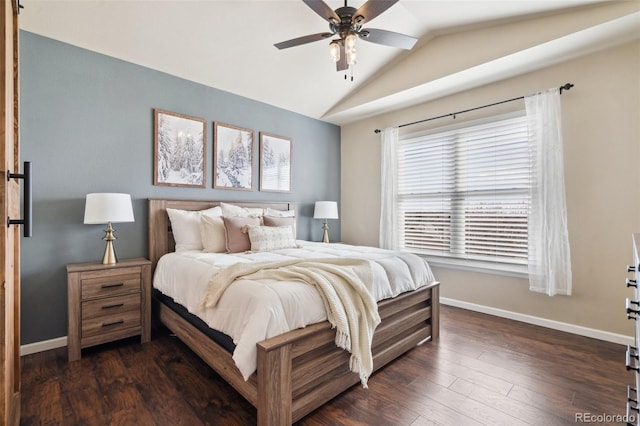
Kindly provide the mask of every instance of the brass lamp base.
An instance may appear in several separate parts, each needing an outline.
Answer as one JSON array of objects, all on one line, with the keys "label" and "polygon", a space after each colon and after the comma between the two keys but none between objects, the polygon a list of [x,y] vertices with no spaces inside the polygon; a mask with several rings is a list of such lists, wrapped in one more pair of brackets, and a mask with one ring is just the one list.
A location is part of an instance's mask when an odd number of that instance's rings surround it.
[{"label": "brass lamp base", "polygon": [[328,227],[329,229],[327,221],[325,218],[323,225],[323,240],[321,240],[325,243],[329,243],[330,241],[329,242]]},{"label": "brass lamp base", "polygon": [[113,241],[117,238],[113,234],[114,230],[112,227],[111,222],[109,222],[105,231],[105,235],[102,239],[106,241],[106,246],[104,255],[102,263],[106,265],[109,264],[116,264],[117,260],[116,255],[114,250]]}]

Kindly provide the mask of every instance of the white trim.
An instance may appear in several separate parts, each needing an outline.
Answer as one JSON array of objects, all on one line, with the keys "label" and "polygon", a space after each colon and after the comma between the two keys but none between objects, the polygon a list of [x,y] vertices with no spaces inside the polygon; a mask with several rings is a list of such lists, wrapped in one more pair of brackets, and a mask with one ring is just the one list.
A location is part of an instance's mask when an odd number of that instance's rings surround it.
[{"label": "white trim", "polygon": [[23,356],[58,348],[67,346],[67,336],[57,338],[28,344],[21,345],[20,350],[20,355]]},{"label": "white trim", "polygon": [[543,318],[533,316],[482,305],[441,297],[440,301],[442,304],[461,308],[518,321],[579,335],[610,342],[625,345],[633,345],[634,339],[633,337],[585,327]]},{"label": "white trim", "polygon": [[450,258],[424,255],[420,255],[427,260],[430,266],[448,269],[458,270],[482,273],[496,275],[506,276],[523,279],[528,279],[528,272],[527,265],[510,265],[493,262],[483,262]]}]

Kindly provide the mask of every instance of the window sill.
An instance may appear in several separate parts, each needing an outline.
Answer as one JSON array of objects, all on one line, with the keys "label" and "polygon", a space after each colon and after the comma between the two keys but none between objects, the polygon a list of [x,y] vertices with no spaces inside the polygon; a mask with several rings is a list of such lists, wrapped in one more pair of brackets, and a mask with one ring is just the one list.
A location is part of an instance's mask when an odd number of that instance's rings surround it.
[{"label": "window sill", "polygon": [[434,267],[459,270],[466,271],[505,276],[524,279],[528,279],[528,272],[525,266],[498,264],[483,262],[463,260],[443,258],[434,257],[418,254],[420,256],[426,259],[430,266]]}]

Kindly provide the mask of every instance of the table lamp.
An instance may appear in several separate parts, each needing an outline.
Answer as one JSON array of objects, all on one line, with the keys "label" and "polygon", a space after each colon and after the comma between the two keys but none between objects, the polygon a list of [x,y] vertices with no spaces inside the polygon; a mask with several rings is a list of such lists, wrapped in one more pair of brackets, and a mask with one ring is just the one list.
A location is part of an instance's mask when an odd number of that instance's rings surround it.
[{"label": "table lamp", "polygon": [[314,216],[315,219],[323,219],[323,243],[329,243],[328,226],[327,219],[338,219],[338,213],[337,202],[333,201],[318,201],[315,203]]},{"label": "table lamp", "polygon": [[116,264],[117,260],[114,249],[113,242],[116,238],[113,234],[114,230],[110,224],[124,222],[134,222],[134,218],[130,194],[114,193],[89,193],[86,197],[84,220],[84,224],[107,224],[105,231],[105,235],[102,239],[106,241],[106,247],[102,263],[105,264]]}]

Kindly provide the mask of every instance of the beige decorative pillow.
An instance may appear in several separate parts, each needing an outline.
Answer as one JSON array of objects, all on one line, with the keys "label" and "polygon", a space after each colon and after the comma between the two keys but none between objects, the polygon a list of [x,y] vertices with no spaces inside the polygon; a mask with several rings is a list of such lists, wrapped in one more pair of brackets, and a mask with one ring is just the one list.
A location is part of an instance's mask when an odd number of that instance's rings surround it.
[{"label": "beige decorative pillow", "polygon": [[222,210],[222,215],[226,217],[262,217],[264,210],[261,208],[247,208],[227,203],[219,203]]},{"label": "beige decorative pillow", "polygon": [[295,217],[295,210],[279,210],[268,208],[267,207],[264,211],[264,216],[279,217]]},{"label": "beige decorative pillow", "polygon": [[213,253],[223,253],[227,251],[226,244],[226,232],[224,222],[222,216],[217,216],[201,215],[200,226],[200,233],[204,252]]},{"label": "beige decorative pillow", "polygon": [[248,232],[251,251],[257,252],[274,250],[288,248],[295,248],[297,247],[291,226],[248,226]]},{"label": "beige decorative pillow", "polygon": [[210,209],[198,211],[192,211],[167,208],[166,210],[170,220],[174,239],[176,244],[176,251],[193,250],[203,250],[202,239],[200,233],[200,219],[202,215],[214,216],[219,215],[223,212],[220,207],[215,207]]},{"label": "beige decorative pillow", "polygon": [[228,253],[238,253],[250,250],[251,245],[247,231],[247,226],[251,225],[254,226],[259,226],[260,222],[260,219],[256,217],[230,217],[224,216],[223,219],[226,232],[226,248]]},{"label": "beige decorative pillow", "polygon": [[204,210],[200,210],[199,212],[201,215],[205,215],[213,217],[221,217],[222,215],[222,210],[220,206],[217,206],[212,208]]}]

